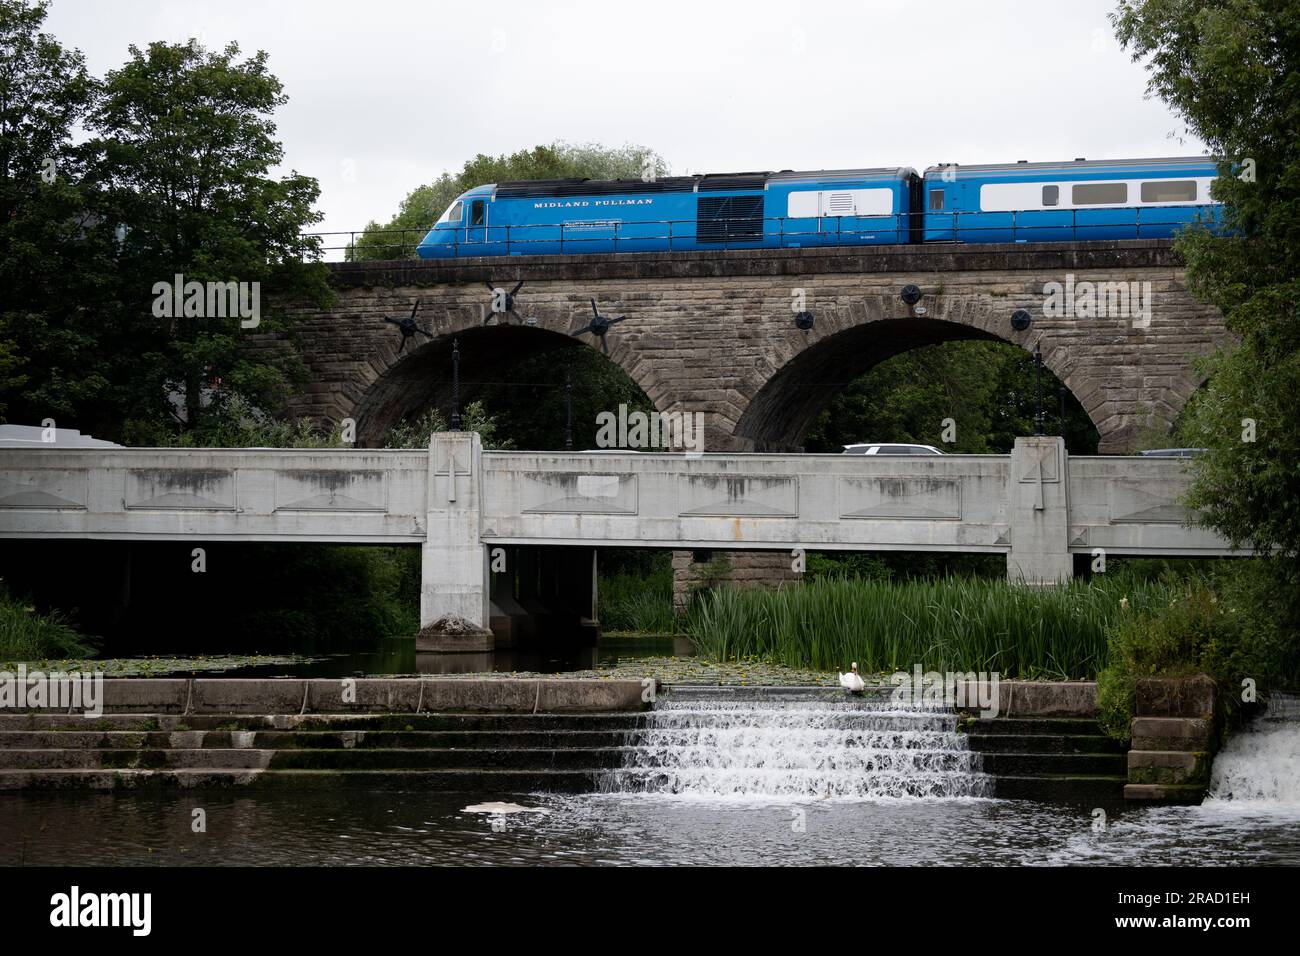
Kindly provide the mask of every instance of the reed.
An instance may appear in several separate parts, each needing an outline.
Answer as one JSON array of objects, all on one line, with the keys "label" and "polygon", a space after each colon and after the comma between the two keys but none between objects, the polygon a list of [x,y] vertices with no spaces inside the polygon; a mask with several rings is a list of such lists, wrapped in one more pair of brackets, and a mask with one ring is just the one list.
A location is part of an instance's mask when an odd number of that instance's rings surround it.
[{"label": "reed", "polygon": [[973,578],[924,579],[898,583],[862,578],[831,578],[777,590],[720,588],[698,596],[688,626],[698,653],[719,661],[753,658],[794,667],[844,670],[854,660],[865,673],[890,673],[920,665],[924,670],[997,672],[1007,678],[1087,679],[1107,664],[1107,627],[1123,613],[1137,613],[1168,601],[1172,584],[1116,574],[1056,587],[1034,588],[996,580]]},{"label": "reed", "polygon": [[618,573],[601,576],[598,586],[598,613],[602,630],[609,632],[632,632],[646,634],[673,634],[681,628],[673,612],[673,574],[670,566],[656,567],[647,573]]},{"label": "reed", "polygon": [[0,662],[8,663],[41,661],[51,659],[85,658],[94,655],[94,642],[76,631],[56,612],[41,614],[25,601],[12,598],[0,586]]}]

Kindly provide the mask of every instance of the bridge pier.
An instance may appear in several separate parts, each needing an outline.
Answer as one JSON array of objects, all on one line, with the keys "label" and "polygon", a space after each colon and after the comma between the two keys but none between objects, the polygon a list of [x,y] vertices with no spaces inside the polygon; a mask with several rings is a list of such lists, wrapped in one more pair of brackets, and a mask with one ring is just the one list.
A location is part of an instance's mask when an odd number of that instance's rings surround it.
[{"label": "bridge pier", "polygon": [[476,432],[446,432],[434,434],[429,445],[425,538],[422,548],[420,630],[417,640],[416,651],[455,651],[478,652],[495,650],[495,641],[489,626],[490,571],[488,550],[481,542],[481,441]]},{"label": "bridge pier", "polygon": [[425,538],[422,548],[420,632],[417,637],[417,652],[482,652],[528,644],[544,630],[547,638],[577,639],[596,643],[596,548],[541,545],[490,548],[482,543],[482,448],[477,432],[434,433],[429,446]]},{"label": "bridge pier", "polygon": [[1063,438],[1051,436],[1017,438],[1011,455],[1007,494],[1008,542],[1010,546],[1007,556],[1008,580],[1033,585],[1052,585],[1070,580],[1073,574],[1073,559],[1069,549],[1069,505],[1067,456]]}]

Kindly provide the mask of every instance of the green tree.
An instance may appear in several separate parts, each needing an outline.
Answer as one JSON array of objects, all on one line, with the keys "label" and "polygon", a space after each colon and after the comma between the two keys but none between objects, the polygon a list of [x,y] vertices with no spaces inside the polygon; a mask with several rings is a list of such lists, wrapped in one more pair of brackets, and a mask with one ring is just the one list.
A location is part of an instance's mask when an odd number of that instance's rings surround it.
[{"label": "green tree", "polygon": [[[1035,406],[1035,371],[1032,357],[1019,348],[1001,343],[962,341],[922,347],[884,361],[848,384],[815,422],[804,444],[809,452],[838,452],[844,444],[859,442],[897,442],[931,444],[949,453],[1009,453],[1016,437],[1033,434]],[[1043,372],[1045,432],[1065,436],[1068,451],[1075,454],[1094,454],[1098,439],[1096,428],[1071,394],[1047,370]],[[945,423],[950,418],[955,428],[955,442],[943,442]]]},{"label": "green tree", "polygon": [[[1215,673],[1234,692],[1240,676],[1300,680],[1300,433],[1292,402],[1300,390],[1300,2],[1296,0],[1125,0],[1111,16],[1119,39],[1149,70],[1148,92],[1166,101],[1220,162],[1212,195],[1221,202],[1225,232],[1204,226],[1184,232],[1176,246],[1186,262],[1189,285],[1201,300],[1217,305],[1238,341],[1198,365],[1207,380],[1180,417],[1178,442],[1207,449],[1192,465],[1193,484],[1187,502],[1201,521],[1238,545],[1252,546],[1265,559],[1243,563],[1217,584],[1219,602],[1239,611],[1231,637],[1189,634],[1227,663]],[[1184,609],[1171,607],[1165,615],[1177,623]],[[1147,634],[1154,641],[1159,629],[1152,625]]]},{"label": "green tree", "polygon": [[[179,396],[185,429],[198,430],[237,396],[258,408],[275,410],[306,374],[294,348],[250,351],[245,348],[251,330],[241,327],[239,317],[156,316],[155,284],[175,281],[256,283],[275,290],[277,303],[299,297],[323,302],[329,296],[325,266],[311,261],[318,257],[316,241],[301,238],[304,228],[321,218],[313,207],[320,191],[315,180],[294,172],[276,179],[268,171],[283,159],[271,113],[286,101],[280,81],[270,73],[265,51],[241,60],[235,43],[211,53],[192,40],[184,44],[151,43],[145,51],[133,45],[124,67],[108,74],[101,99],[90,117],[96,159],[88,173],[109,220],[125,226],[115,266],[123,315],[107,332],[117,364],[111,379],[128,391],[117,397],[131,419],[153,424],[175,419],[171,396]],[[257,333],[284,330],[290,326],[282,311],[263,309]]]},{"label": "green tree", "polygon": [[1148,0],[1122,3],[1113,15],[1118,38],[1150,69],[1149,92],[1166,101],[1221,162],[1213,191],[1232,234],[1223,237],[1206,228],[1186,232],[1177,245],[1187,262],[1189,283],[1200,298],[1217,306],[1240,343],[1216,354],[1202,366],[1209,379],[1184,418],[1183,439],[1209,450],[1196,461],[1190,504],[1202,510],[1206,522],[1236,543],[1292,558],[1300,551],[1300,427],[1292,403],[1300,390],[1300,3],[1295,0]]},{"label": "green tree", "polygon": [[108,232],[89,215],[82,181],[87,151],[72,144],[72,131],[93,106],[96,87],[79,52],[66,50],[51,36],[39,31],[47,15],[48,3],[0,0],[0,411],[33,423],[50,416],[61,422],[76,418],[107,386],[106,357],[98,346],[98,325],[91,306],[98,298]]},{"label": "green tree", "polygon": [[349,254],[349,258],[365,260],[378,259],[413,258],[419,240],[457,196],[469,189],[483,184],[536,179],[585,178],[596,179],[640,178],[647,168],[661,176],[668,172],[667,164],[657,153],[645,147],[631,145],[609,148],[594,144],[575,145],[558,142],[495,157],[481,154],[466,162],[458,175],[444,172],[433,182],[416,188],[401,202],[398,213],[385,225],[372,221]]},{"label": "green tree", "polygon": [[[561,450],[565,449],[566,393],[571,406],[573,448],[577,450],[597,448],[598,415],[603,412],[617,412],[619,405],[626,405],[629,411],[655,412],[654,405],[630,377],[616,364],[596,350],[578,345],[570,345],[525,358],[510,370],[509,381],[485,385],[481,394],[484,405],[491,410],[501,433],[510,435],[521,449]],[[571,391],[566,392],[566,383],[572,383]]]}]

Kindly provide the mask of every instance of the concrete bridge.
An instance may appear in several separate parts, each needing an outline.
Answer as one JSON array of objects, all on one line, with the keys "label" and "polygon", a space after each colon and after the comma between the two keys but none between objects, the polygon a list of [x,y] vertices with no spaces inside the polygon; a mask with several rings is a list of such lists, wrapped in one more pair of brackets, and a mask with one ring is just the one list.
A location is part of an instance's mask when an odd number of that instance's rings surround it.
[{"label": "concrete bridge", "polygon": [[[453,336],[461,342],[463,400],[473,400],[476,383],[502,381],[520,358],[579,343],[599,347],[593,336],[569,337],[591,319],[590,299],[611,316],[628,316],[606,338],[610,360],[624,370],[662,412],[703,412],[709,451],[799,451],[814,419],[844,384],[894,355],[928,344],[960,339],[1003,340],[1031,350],[1040,343],[1045,364],[1073,393],[1099,430],[1102,454],[1128,453],[1140,428],[1170,424],[1198,384],[1190,360],[1230,340],[1219,312],[1193,300],[1170,241],[1141,241],[721,251],[332,264],[338,300],[327,312],[285,304],[298,320],[297,333],[313,379],[292,410],[323,421],[356,420],[360,445],[377,446],[394,422],[429,405],[450,406],[450,352]],[[1059,317],[1046,315],[1044,285],[1071,281],[1082,283],[1149,283],[1150,315],[1135,317],[1085,307],[1081,299]],[[493,318],[487,281],[509,288],[524,279],[515,304],[520,320]],[[405,319],[418,299],[417,320],[433,337],[416,336],[399,352],[401,336],[384,318]],[[1009,318],[1019,308],[1034,315],[1033,327],[1017,333]],[[899,295],[907,284],[919,286],[922,298],[910,306]],[[260,335],[254,348],[279,349],[278,336]],[[811,329],[796,328],[794,311],[811,313]]]},{"label": "concrete bridge", "polygon": [[1179,501],[1187,486],[1185,460],[1135,457],[1069,457],[1060,438],[1020,438],[1010,456],[869,457],[824,455],[483,452],[475,432],[436,433],[428,450],[112,449],[28,449],[0,451],[0,537],[210,541],[227,540],[415,544],[423,548],[421,624],[429,648],[490,649],[495,631],[512,634],[543,608],[559,608],[595,624],[594,550],[603,546],[745,550],[922,550],[1005,553],[1009,578],[1033,584],[1055,583],[1072,575],[1073,555],[1227,556],[1228,543],[1205,529],[1190,527]]}]

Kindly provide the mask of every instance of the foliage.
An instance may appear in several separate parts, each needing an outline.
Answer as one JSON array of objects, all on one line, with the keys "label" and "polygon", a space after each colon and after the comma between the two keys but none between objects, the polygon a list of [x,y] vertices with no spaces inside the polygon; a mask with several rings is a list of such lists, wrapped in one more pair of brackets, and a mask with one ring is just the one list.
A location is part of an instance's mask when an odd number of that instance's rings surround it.
[{"label": "foliage", "polygon": [[[1022,349],[1005,343],[958,341],[919,348],[884,361],[846,385],[814,423],[804,444],[810,452],[839,452],[843,445],[858,442],[899,442],[929,444],[949,453],[1009,453],[1016,437],[1034,433],[1035,371],[1032,357]],[[1064,390],[1049,370],[1043,369],[1045,432],[1065,436],[1068,451],[1074,454],[1095,454],[1098,438],[1096,428],[1068,390]],[[946,419],[955,423],[955,442],[943,442]]]},{"label": "foliage", "polygon": [[854,577],[891,581],[946,577],[979,577],[1006,580],[1006,560],[1003,554],[969,554],[950,552],[885,552],[829,552],[808,554],[805,581],[836,577]]},{"label": "foliage", "polygon": [[617,632],[624,631],[645,634],[672,634],[681,628],[673,610],[673,573],[670,563],[661,561],[648,573],[601,573],[598,583],[598,614],[602,631]]},{"label": "foliage", "polygon": [[88,658],[94,655],[95,642],[75,630],[58,611],[41,614],[28,600],[14,599],[4,585],[0,583],[0,662],[11,663],[52,659]]},{"label": "foliage", "polygon": [[1173,592],[1166,603],[1143,612],[1127,614],[1115,622],[1108,643],[1109,663],[1099,676],[1099,721],[1108,734],[1120,740],[1128,740],[1134,708],[1135,687],[1138,679],[1157,675],[1169,677],[1190,676],[1207,670],[1209,650],[1226,642],[1233,643],[1232,635],[1240,634],[1232,615],[1225,614],[1214,593],[1203,580],[1198,579]]},{"label": "foliage", "polygon": [[[0,313],[0,402],[15,419],[37,422],[47,417],[100,437],[115,438],[176,424],[193,431],[235,399],[273,412],[306,374],[289,336],[275,349],[246,351],[247,334],[238,317],[156,316],[157,284],[183,281],[273,285],[279,301],[325,302],[329,295],[324,265],[316,262],[316,243],[300,238],[304,228],[318,220],[316,181],[292,172],[276,179],[269,172],[284,159],[271,115],[286,99],[262,52],[242,60],[235,44],[211,53],[195,42],[130,47],[128,61],[98,82],[87,74],[80,53],[63,51],[54,39],[39,33],[47,5],[0,0],[0,275],[6,295]],[[266,301],[256,332],[287,331],[288,318]],[[76,125],[90,134],[85,143],[70,145]]]},{"label": "foliage", "polygon": [[[312,207],[320,194],[316,180],[293,172],[276,180],[268,172],[283,161],[283,148],[274,138],[273,111],[287,101],[280,82],[269,71],[265,51],[241,60],[235,43],[212,53],[192,40],[185,44],[152,43],[143,52],[133,44],[127,64],[106,76],[102,97],[91,117],[98,157],[90,175],[111,219],[127,226],[116,261],[124,303],[154,301],[143,293],[182,274],[186,282],[257,282],[274,288],[279,302],[302,296],[323,303],[329,296],[324,265],[304,263],[315,251],[311,241],[300,238],[305,227],[321,219]],[[238,395],[260,408],[276,409],[305,378],[305,367],[291,347],[252,353],[244,348],[247,332],[234,317],[156,317],[152,311],[129,315],[129,339],[120,351],[133,357],[131,380],[145,383],[146,391],[133,397],[132,417],[163,420],[174,415],[168,395],[177,394],[186,428],[196,429],[204,416]],[[285,314],[269,307],[257,327],[258,334],[289,329]]]},{"label": "foliage", "polygon": [[73,418],[108,387],[108,358],[97,346],[102,318],[86,311],[101,298],[97,290],[105,263],[91,237],[101,234],[87,214],[85,192],[81,185],[87,161],[87,149],[72,145],[73,129],[86,120],[97,90],[79,52],[64,50],[55,38],[39,31],[47,15],[48,3],[0,0],[0,291],[0,412],[35,423],[46,417]]},{"label": "foliage", "polygon": [[571,402],[573,449],[596,449],[597,413],[616,410],[621,403],[631,412],[638,411],[653,414],[656,408],[630,377],[617,365],[593,349],[577,345],[526,358],[511,368],[510,381],[488,385],[480,393],[481,399],[503,431],[514,439],[516,447],[543,450],[560,450],[565,448],[566,394],[566,373],[573,386],[568,394]]},{"label": "foliage", "polygon": [[372,221],[349,254],[349,258],[358,260],[412,258],[419,240],[457,196],[474,187],[486,184],[535,179],[585,178],[596,179],[640,178],[648,167],[660,176],[668,172],[667,165],[659,155],[648,148],[632,145],[610,148],[595,144],[576,145],[557,142],[495,157],[481,154],[466,162],[459,174],[442,173],[434,182],[414,189],[401,203],[398,213],[384,226]]},{"label": "foliage", "polygon": [[1101,722],[1106,731],[1118,740],[1128,740],[1133,711],[1136,680],[1151,676],[1173,677],[1207,674],[1217,682],[1228,718],[1234,718],[1241,695],[1242,681],[1248,678],[1261,690],[1300,686],[1300,649],[1279,622],[1295,623],[1300,605],[1298,574],[1291,563],[1268,559],[1241,562],[1210,575],[1196,573],[1181,579],[1162,604],[1135,613],[1121,615],[1108,633],[1108,665],[1098,677]]},{"label": "foliage", "polygon": [[198,427],[188,431],[177,423],[154,420],[129,422],[123,436],[128,445],[154,447],[255,448],[335,448],[344,446],[339,427],[328,433],[311,421],[304,419],[287,420],[271,416],[254,407],[242,396],[234,395],[203,419]]},{"label": "foliage", "polygon": [[[1193,463],[1194,484],[1187,503],[1201,511],[1203,521],[1236,543],[1290,557],[1300,556],[1300,425],[1291,403],[1300,391],[1300,1],[1286,0],[1125,0],[1112,16],[1119,40],[1150,69],[1149,92],[1168,103],[1221,161],[1213,195],[1221,201],[1229,235],[1216,235],[1206,228],[1190,231],[1178,242],[1191,287],[1201,299],[1217,306],[1240,343],[1223,349],[1200,367],[1208,381],[1184,417],[1179,443],[1209,449]],[[1255,441],[1247,440],[1245,418],[1257,423]]]},{"label": "foliage", "polygon": [[1240,676],[1294,684],[1300,677],[1300,571],[1300,424],[1292,404],[1300,389],[1300,2],[1293,0],[1124,0],[1112,16],[1119,40],[1149,67],[1148,92],[1168,103],[1220,161],[1212,195],[1221,202],[1226,235],[1203,228],[1188,231],[1177,241],[1191,288],[1201,300],[1217,306],[1237,340],[1200,363],[1197,370],[1208,380],[1179,417],[1177,443],[1208,450],[1191,462],[1192,486],[1186,502],[1202,522],[1239,546],[1251,546],[1266,558],[1241,564],[1213,584],[1194,586],[1157,614],[1128,622],[1114,635],[1114,662],[1101,684],[1109,731],[1125,737],[1131,710],[1131,681],[1144,674],[1203,669],[1222,684],[1224,700],[1236,701]]},{"label": "foliage", "polygon": [[[429,408],[413,418],[405,419],[390,429],[383,446],[389,448],[428,448],[433,434],[449,430],[449,425],[437,408]],[[476,401],[468,404],[462,412],[462,430],[479,432],[482,448],[503,450],[514,447],[511,439],[498,437],[498,425],[494,418],[488,414],[482,402]]]},{"label": "foliage", "polygon": [[1105,626],[1119,614],[1121,597],[1138,610],[1164,600],[1170,585],[1108,575],[1090,582],[1076,580],[1066,586],[1036,589],[994,580],[952,578],[894,583],[860,578],[829,578],[775,591],[725,588],[703,594],[691,609],[690,632],[701,653],[720,661],[751,657],[791,666],[844,669],[855,660],[867,671],[890,672],[919,665],[930,671],[997,671],[1005,678],[1091,678],[1106,662]]}]

